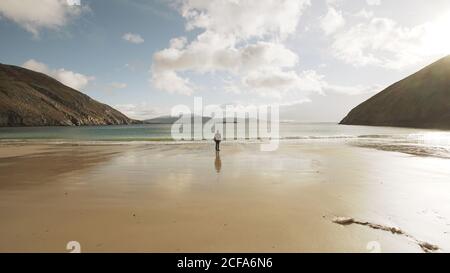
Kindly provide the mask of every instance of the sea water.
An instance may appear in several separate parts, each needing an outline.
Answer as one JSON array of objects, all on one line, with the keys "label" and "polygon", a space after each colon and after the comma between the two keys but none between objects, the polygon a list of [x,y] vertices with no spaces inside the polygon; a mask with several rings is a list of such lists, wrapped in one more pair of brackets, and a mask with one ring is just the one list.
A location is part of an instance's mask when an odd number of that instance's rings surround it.
[{"label": "sea water", "polygon": [[[279,138],[281,142],[338,141],[350,141],[356,145],[384,150],[392,150],[422,155],[434,155],[450,158],[450,131],[389,127],[355,126],[341,125],[334,123],[306,123],[282,122],[279,126]],[[132,143],[138,142],[161,143],[175,143],[171,135],[172,124],[143,124],[141,125],[104,126],[72,127],[32,127],[0,128],[0,142],[6,142],[10,141],[83,142]],[[244,142],[265,141],[258,139],[249,139],[245,137],[225,139],[225,142]],[[201,142],[208,143],[212,140],[193,141],[184,138],[182,142]],[[237,135],[245,136],[247,134],[243,133]],[[236,130],[240,127],[236,126]]]}]

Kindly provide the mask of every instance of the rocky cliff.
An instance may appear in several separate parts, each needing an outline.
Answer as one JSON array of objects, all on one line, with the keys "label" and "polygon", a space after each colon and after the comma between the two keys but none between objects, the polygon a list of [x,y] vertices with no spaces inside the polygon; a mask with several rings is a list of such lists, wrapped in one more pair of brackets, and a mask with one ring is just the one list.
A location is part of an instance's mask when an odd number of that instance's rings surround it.
[{"label": "rocky cliff", "polygon": [[450,129],[450,56],[447,56],[421,70],[401,81],[394,84],[353,109],[341,122],[341,124],[354,125],[389,126],[440,129]]},{"label": "rocky cliff", "polygon": [[98,102],[86,95],[65,85],[46,75],[22,68],[8,65],[0,64],[0,126],[4,127],[9,126],[72,126],[95,125],[113,125],[130,124],[136,122],[118,111],[107,105]]}]

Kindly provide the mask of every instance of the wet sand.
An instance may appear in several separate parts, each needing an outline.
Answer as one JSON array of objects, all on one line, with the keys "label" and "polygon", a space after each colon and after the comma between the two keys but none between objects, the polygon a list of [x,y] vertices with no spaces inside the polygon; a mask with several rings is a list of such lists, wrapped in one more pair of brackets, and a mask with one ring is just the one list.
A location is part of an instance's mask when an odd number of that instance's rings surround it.
[{"label": "wet sand", "polygon": [[426,157],[354,146],[342,142],[330,143],[312,143],[295,144],[283,143],[276,152],[260,152],[258,144],[224,144],[219,158],[211,146],[200,144],[169,145],[143,144],[111,145],[28,144],[0,143],[0,252],[67,252],[66,245],[69,241],[79,241],[83,252],[369,252],[371,247],[380,247],[381,252],[425,252],[415,241],[395,233],[362,225],[339,225],[332,221],[336,217],[349,217],[382,226],[395,227],[417,239],[438,246],[442,252],[450,252],[450,159]]}]

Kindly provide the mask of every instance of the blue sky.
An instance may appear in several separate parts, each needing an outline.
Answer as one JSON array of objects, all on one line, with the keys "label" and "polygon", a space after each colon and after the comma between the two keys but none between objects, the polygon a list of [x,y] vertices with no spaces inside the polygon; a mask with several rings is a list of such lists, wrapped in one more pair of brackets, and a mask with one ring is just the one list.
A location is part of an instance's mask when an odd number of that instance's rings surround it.
[{"label": "blue sky", "polygon": [[450,2],[446,0],[422,1],[352,0],[156,0],[80,0],[81,6],[67,4],[74,0],[2,0],[0,4],[0,62],[21,66],[48,74],[100,101],[115,107],[132,117],[141,119],[167,114],[174,105],[181,104],[192,105],[194,96],[201,96],[206,104],[229,104],[240,105],[280,103],[282,119],[305,121],[338,121],[353,107],[395,81],[450,53],[450,40],[447,33],[450,28]]}]

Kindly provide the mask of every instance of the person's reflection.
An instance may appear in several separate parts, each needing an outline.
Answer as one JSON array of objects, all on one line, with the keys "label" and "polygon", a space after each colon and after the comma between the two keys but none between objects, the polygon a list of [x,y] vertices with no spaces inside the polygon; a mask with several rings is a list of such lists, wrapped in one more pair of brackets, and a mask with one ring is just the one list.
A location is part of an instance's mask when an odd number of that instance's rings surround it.
[{"label": "person's reflection", "polygon": [[222,164],[220,156],[220,152],[217,151],[216,153],[215,164],[215,168],[217,173],[220,173],[221,172]]}]

